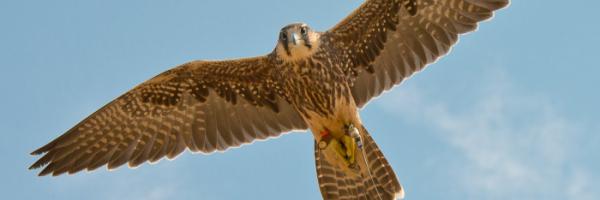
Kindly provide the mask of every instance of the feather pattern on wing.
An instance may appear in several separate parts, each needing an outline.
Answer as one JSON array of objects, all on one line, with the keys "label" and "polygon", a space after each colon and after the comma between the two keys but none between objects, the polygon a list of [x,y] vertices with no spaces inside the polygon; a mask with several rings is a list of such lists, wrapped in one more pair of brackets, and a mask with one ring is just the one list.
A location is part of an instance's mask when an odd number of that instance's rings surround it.
[{"label": "feather pattern on wing", "polygon": [[345,72],[351,79],[350,83],[353,95],[357,106],[362,107],[370,100],[409,77],[448,52],[457,41],[459,35],[477,29],[477,23],[492,17],[494,11],[508,5],[509,0],[367,0],[360,8],[323,35],[327,44],[336,45],[346,62]]},{"label": "feather pattern on wing", "polygon": [[110,170],[126,163],[133,167],[137,166],[147,161],[155,162],[164,157],[172,159],[186,149],[196,152],[210,153],[216,151],[224,151],[228,148],[239,146],[257,139],[265,139],[277,136],[284,132],[307,129],[307,125],[289,101],[277,80],[277,73],[268,56],[229,61],[197,61],[188,63],[169,70],[145,82],[111,102],[88,117],[58,138],[37,150],[31,154],[46,154],[30,167],[37,168],[45,166],[39,175],[73,173],[86,169],[92,170],[107,164]]}]

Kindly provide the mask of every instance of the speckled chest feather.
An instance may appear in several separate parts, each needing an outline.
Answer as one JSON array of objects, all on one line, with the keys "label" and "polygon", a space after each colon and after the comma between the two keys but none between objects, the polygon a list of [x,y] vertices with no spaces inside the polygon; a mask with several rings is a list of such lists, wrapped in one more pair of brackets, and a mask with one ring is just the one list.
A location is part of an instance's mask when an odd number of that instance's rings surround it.
[{"label": "speckled chest feather", "polygon": [[342,65],[338,58],[333,55],[328,55],[324,52],[317,52],[312,56],[293,62],[280,62],[279,64],[282,74],[282,84],[288,94],[297,94],[290,97],[291,102],[305,118],[310,118],[308,112],[313,112],[325,116],[330,116],[334,114],[335,105],[340,101],[350,101],[351,97],[350,90],[347,84],[347,78],[342,71]]}]

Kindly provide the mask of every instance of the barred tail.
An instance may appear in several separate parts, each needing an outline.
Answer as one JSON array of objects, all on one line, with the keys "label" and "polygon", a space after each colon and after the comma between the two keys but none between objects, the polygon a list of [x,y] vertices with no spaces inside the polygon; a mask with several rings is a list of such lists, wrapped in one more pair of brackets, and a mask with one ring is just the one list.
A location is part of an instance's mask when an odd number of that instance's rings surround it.
[{"label": "barred tail", "polygon": [[[361,126],[360,134],[363,139],[363,148],[358,150],[357,162],[366,162],[369,170],[363,170],[367,172],[359,175],[347,175],[335,165],[328,163],[323,152],[318,147],[315,142],[315,155],[318,180],[320,189],[324,200],[392,200],[404,197],[404,191],[397,178],[393,170],[380,150],[365,128]],[[366,159],[362,158],[365,154]]]}]

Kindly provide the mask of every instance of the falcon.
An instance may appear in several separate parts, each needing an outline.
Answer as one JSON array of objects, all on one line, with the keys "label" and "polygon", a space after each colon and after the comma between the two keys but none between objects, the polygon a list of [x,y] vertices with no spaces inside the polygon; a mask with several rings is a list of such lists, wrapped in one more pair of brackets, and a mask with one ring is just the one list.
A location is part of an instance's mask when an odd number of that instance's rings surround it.
[{"label": "falcon", "polygon": [[358,111],[370,101],[449,52],[461,34],[476,30],[478,23],[493,16],[493,12],[508,5],[508,0],[366,0],[360,7],[332,28],[321,33],[302,23],[296,23],[283,27],[279,33],[277,45],[271,53],[258,57],[218,61],[194,61],[175,67],[144,82],[106,105],[51,142],[32,152],[32,155],[43,155],[30,169],[42,168],[39,176],[69,174],[85,170],[91,171],[105,165],[110,169],[126,164],[133,168],[145,162],[156,162],[165,156],[171,160],[188,148],[192,152],[210,153],[273,137],[295,130],[311,130],[315,140],[314,150],[318,183],[323,199],[395,199],[404,197],[404,190],[390,165],[362,123]]}]

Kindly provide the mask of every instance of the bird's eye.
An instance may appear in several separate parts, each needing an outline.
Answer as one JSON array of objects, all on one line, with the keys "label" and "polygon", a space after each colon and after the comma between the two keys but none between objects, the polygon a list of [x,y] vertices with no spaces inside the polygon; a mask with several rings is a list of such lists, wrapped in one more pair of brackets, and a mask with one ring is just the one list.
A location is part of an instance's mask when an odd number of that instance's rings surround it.
[{"label": "bird's eye", "polygon": [[285,32],[281,32],[281,36],[280,36],[282,40],[286,41],[288,38],[287,39],[287,34]]},{"label": "bird's eye", "polygon": [[301,30],[300,31],[302,35],[306,35],[307,33],[307,28],[305,27],[301,27]]}]

